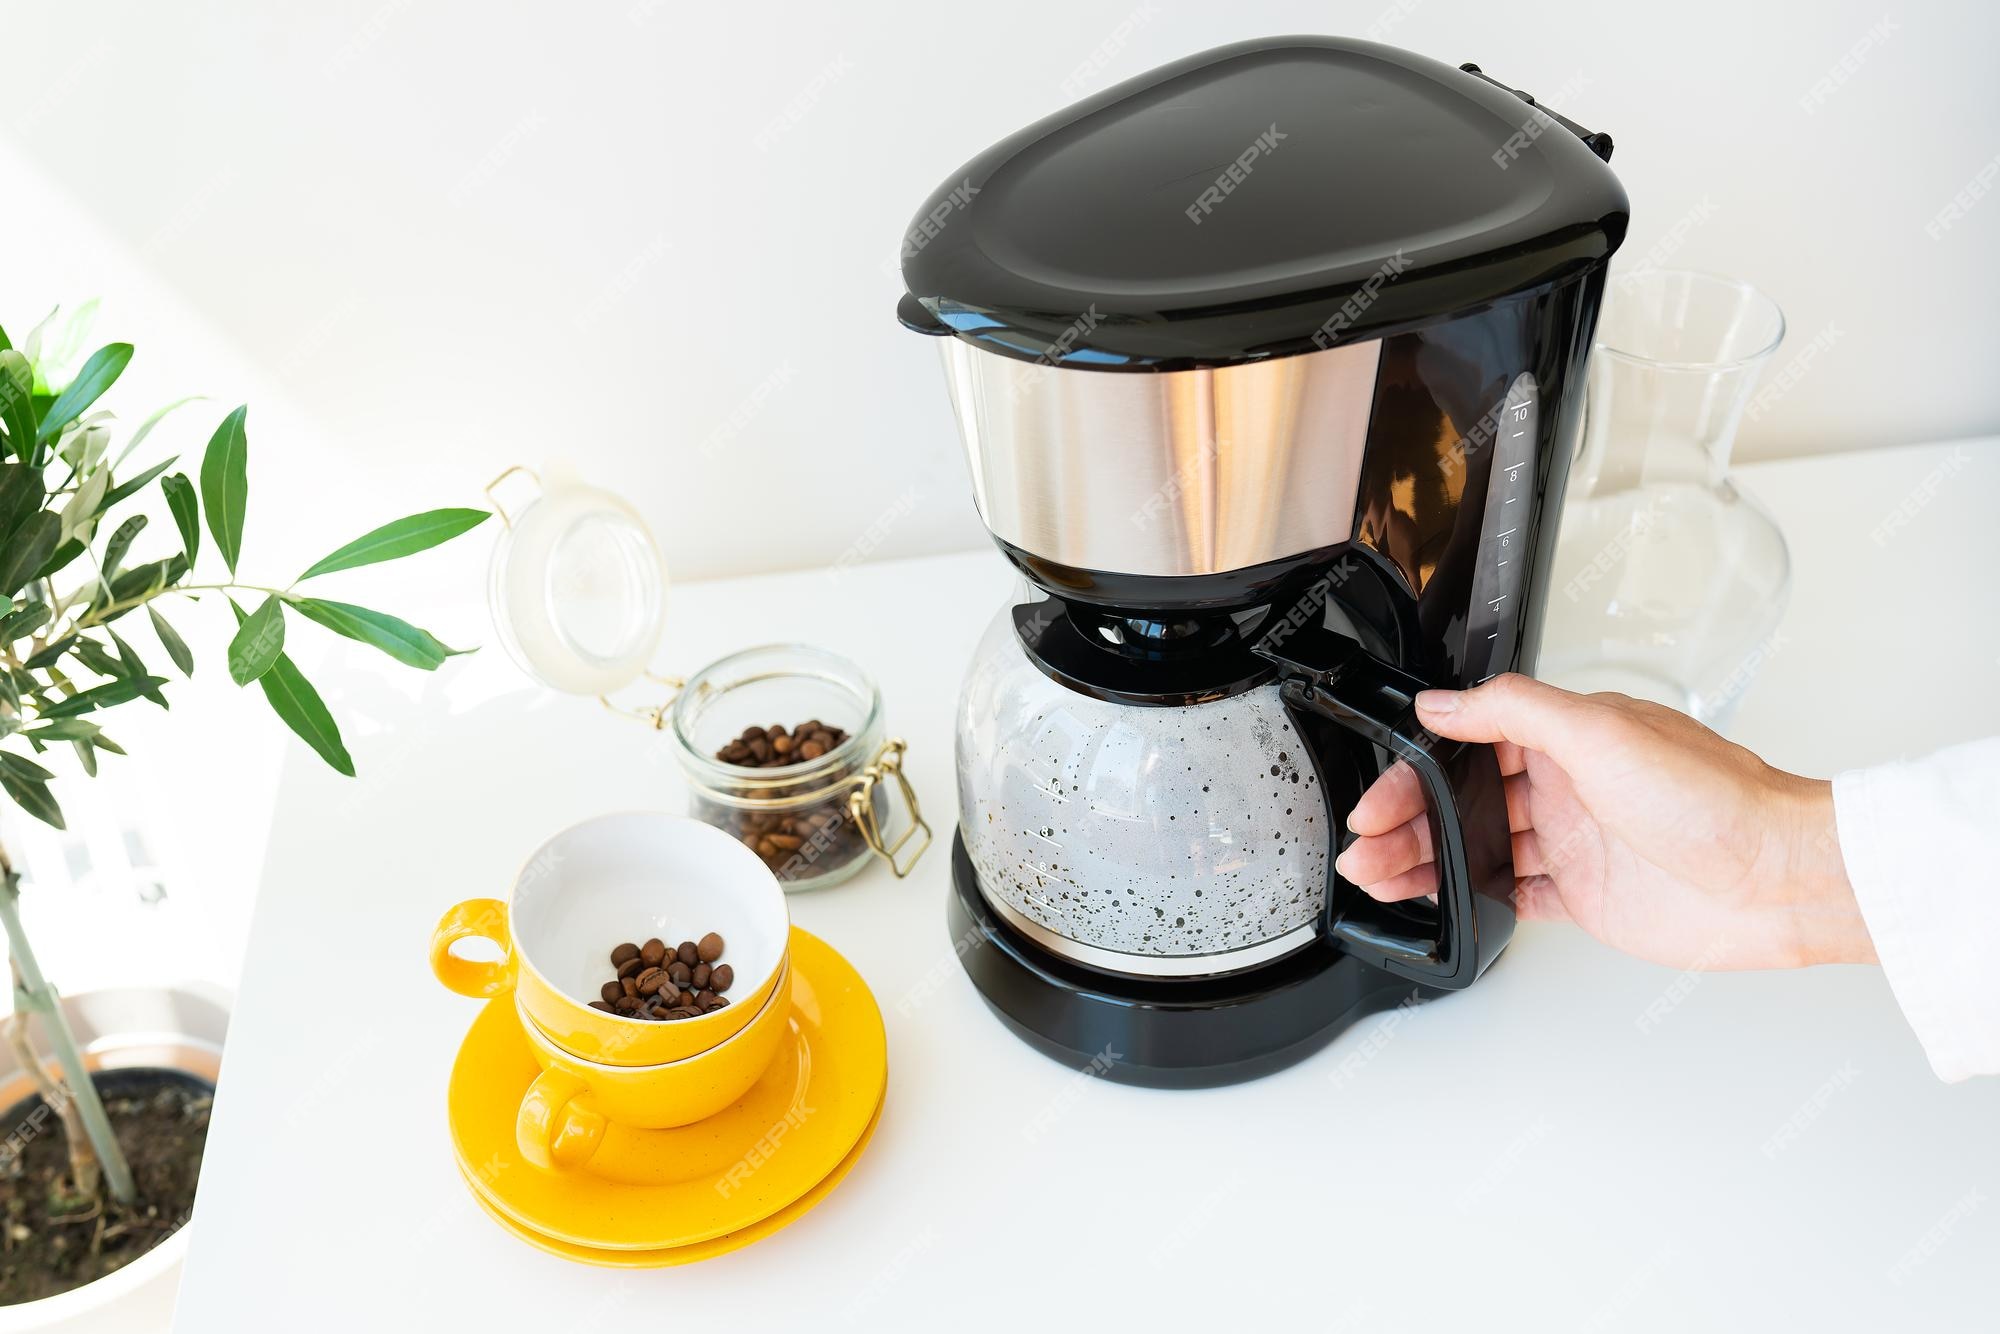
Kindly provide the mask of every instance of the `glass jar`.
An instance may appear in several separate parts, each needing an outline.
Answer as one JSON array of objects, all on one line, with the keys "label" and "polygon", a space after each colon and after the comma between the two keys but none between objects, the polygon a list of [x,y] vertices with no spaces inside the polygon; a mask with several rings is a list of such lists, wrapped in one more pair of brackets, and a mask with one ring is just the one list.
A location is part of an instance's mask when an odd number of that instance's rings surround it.
[{"label": "glass jar", "polygon": [[[686,682],[669,710],[673,745],[690,789],[689,813],[730,833],[759,855],[788,891],[806,891],[842,883],[878,854],[902,877],[931,838],[901,764],[905,743],[886,737],[881,691],[856,664],[829,652],[801,644],[775,644],[743,650],[711,664]],[[717,754],[752,726],[797,729],[808,720],[827,724],[848,734],[835,748],[813,759],[776,767],[752,767],[726,762]],[[900,835],[884,840],[889,803],[884,782],[895,788],[903,806]]]},{"label": "glass jar", "polygon": [[[683,682],[647,670],[664,625],[666,570],[642,517],[620,498],[557,472],[546,480],[517,466],[487,488],[503,521],[488,577],[495,629],[510,655],[528,674],[555,690],[598,698],[605,707],[669,734],[689,789],[688,814],[723,829],[758,854],[788,892],[822,888],[844,882],[879,855],[899,878],[907,875],[932,838],[902,766],[905,742],[887,736],[881,693],[858,665],[806,644],[776,644],[743,650],[713,663]],[[810,720],[841,729],[848,735],[825,754],[793,764],[762,769],[725,762],[717,754],[751,725],[795,728]],[[675,688],[670,701],[627,708],[611,696],[643,680]],[[510,508],[495,493],[516,478],[535,489]]]}]

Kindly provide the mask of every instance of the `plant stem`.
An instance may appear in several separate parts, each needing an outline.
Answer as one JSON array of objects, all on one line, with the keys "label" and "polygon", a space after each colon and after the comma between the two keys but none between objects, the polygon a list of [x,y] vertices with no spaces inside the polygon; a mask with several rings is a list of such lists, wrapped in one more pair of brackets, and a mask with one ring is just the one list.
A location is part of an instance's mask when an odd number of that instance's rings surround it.
[{"label": "plant stem", "polygon": [[[0,846],[0,924],[4,924],[14,968],[20,981],[16,991],[16,1005],[41,1015],[43,1032],[54,1050],[70,1094],[69,1100],[80,1116],[87,1139],[101,1166],[114,1199],[129,1206],[136,1201],[136,1191],[130,1168],[119,1145],[52,986],[44,978],[30,946],[19,913],[19,876],[4,848]],[[72,1139],[71,1149],[74,1162],[76,1146]]]},{"label": "plant stem", "polygon": [[[93,1199],[97,1198],[101,1176],[100,1164],[90,1145],[76,1102],[47,1070],[34,1048],[29,1030],[30,1012],[23,1003],[14,1010],[4,1022],[8,1041],[15,1051],[17,1062],[59,1119],[70,1158],[72,1185],[78,1197]],[[26,992],[21,971],[17,963],[12,968],[16,994]]]},{"label": "plant stem", "polygon": [[[51,624],[32,638],[28,657],[65,637],[98,625],[119,612],[135,609],[168,594],[191,594],[203,591],[233,591],[258,592],[283,598],[289,596],[289,590],[257,585],[228,583],[166,585],[124,601],[109,603],[90,610],[73,622],[65,625]],[[26,658],[16,654],[11,645],[0,645],[0,664],[12,669],[22,668]]]},{"label": "plant stem", "polygon": [[66,634],[95,626],[115,613],[136,608],[161,596],[172,593],[185,594],[202,591],[223,591],[238,590],[264,593],[273,596],[284,597],[288,591],[264,586],[231,582],[227,583],[167,585],[126,601],[110,603],[89,612],[58,634],[46,634],[50,643]]}]

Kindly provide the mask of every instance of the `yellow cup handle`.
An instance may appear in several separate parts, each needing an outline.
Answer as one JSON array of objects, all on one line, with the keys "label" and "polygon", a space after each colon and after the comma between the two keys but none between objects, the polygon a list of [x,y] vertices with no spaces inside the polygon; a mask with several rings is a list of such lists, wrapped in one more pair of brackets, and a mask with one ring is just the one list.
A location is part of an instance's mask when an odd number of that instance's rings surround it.
[{"label": "yellow cup handle", "polygon": [[582,1080],[567,1071],[551,1068],[539,1075],[522,1099],[517,1117],[517,1145],[525,1161],[544,1170],[566,1170],[582,1166],[593,1156],[605,1135],[606,1121],[602,1114],[575,1100],[587,1090]]},{"label": "yellow cup handle", "polygon": [[[515,980],[515,959],[508,925],[507,904],[497,899],[471,899],[457,905],[444,914],[433,933],[429,949],[430,964],[437,978],[451,991],[477,999],[487,999],[511,991]],[[452,947],[458,940],[480,936],[495,942],[503,952],[499,961],[472,961],[452,954]]]}]

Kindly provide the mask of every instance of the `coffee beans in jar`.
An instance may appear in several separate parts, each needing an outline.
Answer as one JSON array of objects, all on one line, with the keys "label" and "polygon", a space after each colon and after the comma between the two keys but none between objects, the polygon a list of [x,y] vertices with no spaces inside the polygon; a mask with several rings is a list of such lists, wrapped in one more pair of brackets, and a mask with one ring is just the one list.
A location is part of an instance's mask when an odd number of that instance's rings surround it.
[{"label": "coffee beans in jar", "polygon": [[726,945],[719,933],[708,932],[698,940],[685,940],[672,947],[656,937],[642,944],[621,943],[609,953],[614,976],[601,987],[599,999],[589,1003],[592,1008],[640,1020],[669,1021],[698,1017],[731,1004],[725,994],[734,983],[733,966],[720,962]]},{"label": "coffee beans in jar", "polygon": [[[849,786],[829,782],[827,795],[816,800],[787,802],[777,809],[718,804],[708,816],[759,856],[781,881],[811,879],[838,869],[867,852],[866,844],[847,807]],[[714,753],[725,764],[757,769],[779,769],[810,764],[837,750],[850,736],[843,728],[812,719],[792,727],[752,725]]]}]

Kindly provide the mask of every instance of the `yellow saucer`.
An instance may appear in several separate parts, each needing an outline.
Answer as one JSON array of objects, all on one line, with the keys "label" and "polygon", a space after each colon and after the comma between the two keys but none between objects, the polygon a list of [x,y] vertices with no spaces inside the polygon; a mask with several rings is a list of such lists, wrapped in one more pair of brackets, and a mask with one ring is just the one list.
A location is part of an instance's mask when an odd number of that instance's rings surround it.
[{"label": "yellow saucer", "polygon": [[628,1269],[669,1267],[698,1262],[744,1248],[792,1224],[819,1204],[852,1169],[868,1145],[880,1119],[879,1107],[876,1118],[870,1121],[858,1143],[827,1176],[796,1201],[767,1218],[731,1233],[688,1245],[650,1250],[615,1250],[581,1246],[548,1237],[503,1214],[482,1194],[474,1180],[466,1180],[482,1210],[506,1231],[525,1243],[559,1258],[607,1267]]},{"label": "yellow saucer", "polygon": [[864,1138],[882,1102],[886,1081],[886,1042],[880,1009],[865,983],[844,958],[818,938],[795,927],[792,931],[793,1012],[770,1069],[736,1104],[695,1125],[663,1130],[636,1130],[614,1124],[588,1166],[574,1171],[544,1171],[525,1162],[516,1146],[515,1125],[520,1099],[539,1071],[510,1000],[488,1001],[461,1045],[448,1086],[450,1129],[459,1168],[484,1205],[546,1241],[597,1251],[655,1252],[729,1237],[779,1214],[829,1178]]}]

